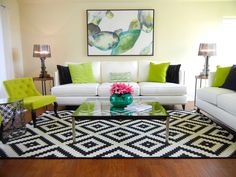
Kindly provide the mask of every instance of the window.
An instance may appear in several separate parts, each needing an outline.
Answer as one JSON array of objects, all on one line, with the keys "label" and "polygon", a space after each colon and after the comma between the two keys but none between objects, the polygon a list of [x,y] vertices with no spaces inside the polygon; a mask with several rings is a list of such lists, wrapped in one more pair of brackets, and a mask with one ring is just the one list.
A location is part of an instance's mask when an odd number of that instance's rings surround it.
[{"label": "window", "polygon": [[218,51],[219,56],[221,56],[220,60],[223,60],[225,65],[230,65],[235,64],[236,52],[236,17],[232,17],[230,18],[224,18],[223,21],[222,26],[222,30],[220,42],[218,45],[219,46],[217,51]]},{"label": "window", "polygon": [[12,58],[10,42],[10,31],[8,27],[8,22],[7,7],[1,5],[0,8],[0,98],[6,97],[6,95],[3,86],[2,81],[5,80],[14,78],[14,68]]},{"label": "window", "polygon": [[4,90],[3,86],[2,81],[6,79],[6,75],[5,58],[4,41],[4,35],[3,30],[4,32],[3,25],[3,12],[4,10],[2,6],[0,6],[0,84],[1,82],[0,87],[0,98],[5,97]]}]

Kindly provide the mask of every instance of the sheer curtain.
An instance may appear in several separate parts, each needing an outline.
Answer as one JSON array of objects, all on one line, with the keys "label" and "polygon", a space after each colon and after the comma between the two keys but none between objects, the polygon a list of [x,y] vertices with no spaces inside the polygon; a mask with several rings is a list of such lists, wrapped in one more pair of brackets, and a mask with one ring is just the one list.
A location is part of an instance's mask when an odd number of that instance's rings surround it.
[{"label": "sheer curtain", "polygon": [[223,19],[222,30],[221,40],[220,44],[221,50],[220,50],[222,57],[225,60],[221,62],[225,64],[226,65],[230,65],[235,64],[235,59],[236,55],[235,50],[236,52],[236,34],[235,36],[236,28],[236,17],[231,17],[229,18],[225,18]]},{"label": "sheer curtain", "polygon": [[7,12],[7,8],[1,5],[0,6],[0,98],[2,98],[7,97],[4,89],[2,81],[5,80],[14,78],[14,67],[12,57],[10,41],[10,37]]}]

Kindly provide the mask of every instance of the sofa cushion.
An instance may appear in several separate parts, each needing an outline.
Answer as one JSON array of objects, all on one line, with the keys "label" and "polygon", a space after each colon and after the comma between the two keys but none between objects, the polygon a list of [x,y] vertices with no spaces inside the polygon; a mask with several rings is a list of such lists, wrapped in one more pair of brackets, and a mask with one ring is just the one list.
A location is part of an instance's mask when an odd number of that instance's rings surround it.
[{"label": "sofa cushion", "polygon": [[187,93],[186,88],[186,86],[180,84],[170,83],[164,83],[146,82],[142,82],[140,83],[139,84],[140,88],[140,92],[142,96],[151,96],[149,95],[158,96],[174,96],[185,95]]},{"label": "sofa cushion", "polygon": [[169,66],[170,63],[165,63],[155,64],[151,62],[150,61],[150,66],[149,70],[148,79],[149,82],[154,82],[165,83],[166,81],[166,76],[167,70]]},{"label": "sofa cushion", "polygon": [[141,60],[139,61],[138,70],[138,81],[141,82],[147,82],[148,78],[149,71],[150,67],[150,62],[157,64],[160,62],[148,60]]},{"label": "sofa cushion", "polygon": [[131,74],[131,79],[134,83],[135,82],[137,81],[138,67],[138,62],[136,61],[129,61],[119,62],[109,61],[105,61],[101,63],[101,71],[102,81],[103,83],[108,82],[110,82],[110,73],[119,73],[130,72]]},{"label": "sofa cushion", "polygon": [[[98,90],[98,96],[109,96],[111,95],[110,90],[113,83],[103,83],[99,85]],[[140,90],[139,85],[135,82],[129,82],[125,83],[128,84],[132,86],[134,90],[134,96],[138,96],[140,94]]]},{"label": "sofa cushion", "polygon": [[222,109],[234,115],[235,117],[236,115],[236,111],[235,107],[236,103],[236,92],[233,93],[225,94],[223,94],[218,96],[217,99],[217,106]]},{"label": "sofa cushion", "polygon": [[69,68],[70,67],[66,66],[57,65],[57,67],[59,75],[60,84],[62,85],[70,83],[72,83],[71,77],[70,73]]},{"label": "sofa cushion", "polygon": [[236,91],[236,65],[233,65],[231,68],[231,69],[223,85],[222,84],[222,88],[230,89],[231,90]]},{"label": "sofa cushion", "polygon": [[97,91],[99,84],[97,83],[86,83],[82,84],[69,84],[56,86],[52,88],[52,95],[59,97],[80,96],[95,96],[97,95]]},{"label": "sofa cushion", "polygon": [[234,93],[234,92],[228,89],[226,89],[215,87],[204,87],[206,88],[201,88],[197,90],[197,95],[198,99],[200,99],[215,105],[217,104],[217,97],[223,94]]},{"label": "sofa cushion", "polygon": [[177,64],[179,65],[169,65],[166,76],[166,82],[177,83],[179,83],[179,73],[181,65],[182,64]]},{"label": "sofa cushion", "polygon": [[95,78],[93,74],[92,65],[91,63],[85,63],[81,64],[69,64],[69,68],[71,76],[72,82],[75,83],[94,83],[96,82]]},{"label": "sofa cushion", "polygon": [[[93,74],[96,80],[96,82],[101,82],[101,70],[100,72],[101,68],[101,63],[98,61],[94,61],[90,63],[92,63],[92,66]],[[70,64],[82,64],[86,62],[76,62],[78,63],[74,62],[66,62],[65,65],[68,66]]]},{"label": "sofa cushion", "polygon": [[[169,65],[166,75],[166,82],[177,83],[185,83],[183,82],[184,78],[183,71],[180,70],[180,66],[182,65],[178,64],[180,65]],[[147,82],[148,78],[149,71],[150,67],[150,62],[157,64],[161,63],[160,62],[152,60],[141,60],[139,61],[138,70],[138,81],[141,82]]]},{"label": "sofa cushion", "polygon": [[131,82],[131,73],[129,72],[119,73],[121,72],[117,73],[111,72],[110,75],[110,81],[108,82]]},{"label": "sofa cushion", "polygon": [[232,66],[227,67],[223,67],[217,66],[217,68],[214,79],[212,85],[212,87],[218,87],[222,86],[225,81],[225,80],[227,77],[230,71],[231,67]]}]

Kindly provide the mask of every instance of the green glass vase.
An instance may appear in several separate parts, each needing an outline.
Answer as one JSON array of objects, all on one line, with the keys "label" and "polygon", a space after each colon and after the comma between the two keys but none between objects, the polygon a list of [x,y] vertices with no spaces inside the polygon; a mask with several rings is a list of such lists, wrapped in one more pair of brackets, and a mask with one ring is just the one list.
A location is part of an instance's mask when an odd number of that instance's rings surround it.
[{"label": "green glass vase", "polygon": [[128,94],[112,94],[110,97],[110,101],[113,106],[118,107],[124,107],[132,103],[133,102],[133,98],[131,94],[127,93]]}]

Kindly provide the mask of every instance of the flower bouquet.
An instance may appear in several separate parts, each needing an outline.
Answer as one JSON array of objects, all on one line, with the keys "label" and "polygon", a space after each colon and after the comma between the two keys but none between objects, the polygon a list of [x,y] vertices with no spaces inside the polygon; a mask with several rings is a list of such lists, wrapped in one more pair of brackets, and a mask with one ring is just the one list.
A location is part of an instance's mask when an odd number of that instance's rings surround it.
[{"label": "flower bouquet", "polygon": [[132,103],[133,102],[133,98],[132,95],[134,92],[134,91],[133,87],[127,84],[121,83],[116,83],[112,85],[110,90],[111,94],[110,99],[111,104],[116,107],[124,107]]}]

